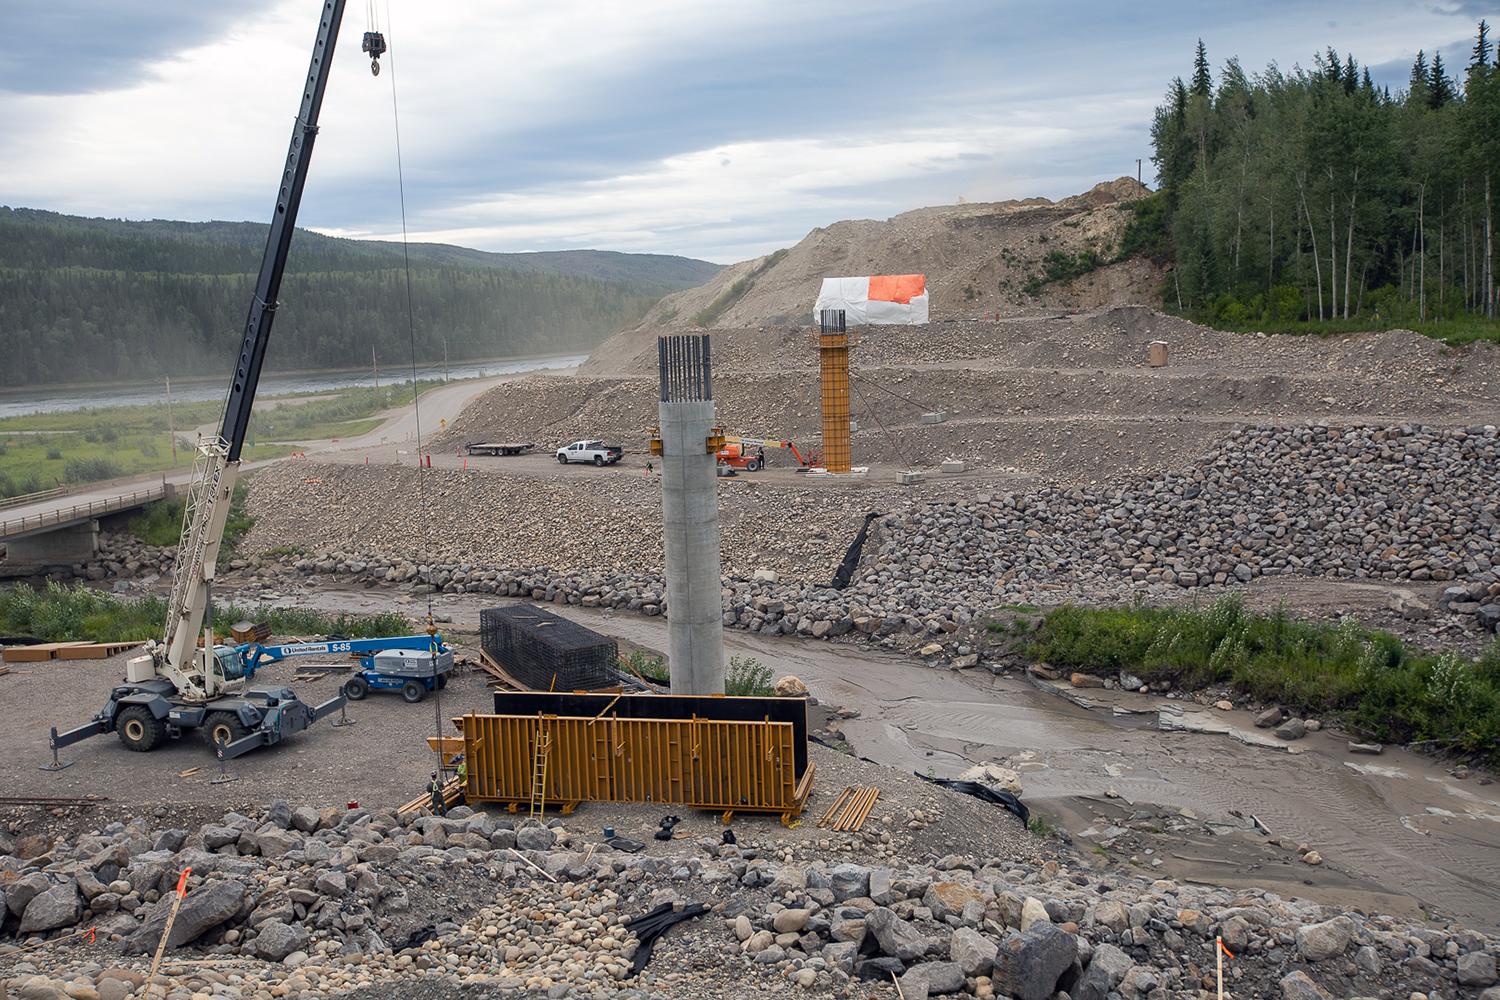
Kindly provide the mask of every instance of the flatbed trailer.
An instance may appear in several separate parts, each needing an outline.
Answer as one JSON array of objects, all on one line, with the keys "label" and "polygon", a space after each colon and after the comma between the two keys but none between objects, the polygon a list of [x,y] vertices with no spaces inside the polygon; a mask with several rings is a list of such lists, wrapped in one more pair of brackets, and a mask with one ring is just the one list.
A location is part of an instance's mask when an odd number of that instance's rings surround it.
[{"label": "flatbed trailer", "polygon": [[465,449],[469,455],[512,456],[523,454],[531,451],[537,446],[534,442],[470,442],[465,444]]}]

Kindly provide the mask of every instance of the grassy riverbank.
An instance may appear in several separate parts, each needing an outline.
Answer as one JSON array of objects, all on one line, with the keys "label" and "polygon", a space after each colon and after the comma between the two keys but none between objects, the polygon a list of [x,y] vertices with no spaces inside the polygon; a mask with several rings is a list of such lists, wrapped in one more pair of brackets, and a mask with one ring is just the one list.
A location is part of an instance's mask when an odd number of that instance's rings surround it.
[{"label": "grassy riverbank", "polygon": [[[190,468],[196,427],[216,424],[222,412],[220,401],[175,403],[169,412],[164,404],[93,408],[0,419],[0,499],[63,486],[78,486],[109,479]],[[334,391],[271,397],[259,402],[252,419],[244,460],[251,461],[282,457],[294,450],[296,443],[351,438],[371,431],[381,423],[377,414],[410,403],[413,391],[411,383],[399,383],[379,388],[355,387]],[[441,385],[441,381],[423,381],[416,386],[420,393]],[[172,430],[178,439],[174,454]]]},{"label": "grassy riverbank", "polygon": [[1389,633],[1365,629],[1347,619],[1338,626],[1296,619],[1283,610],[1267,615],[1247,612],[1238,598],[1230,596],[1205,607],[1133,607],[1098,609],[1067,606],[1046,613],[1022,644],[1028,656],[1051,665],[1108,676],[1124,670],[1147,680],[1165,679],[1188,690],[1222,683],[1258,699],[1313,713],[1336,716],[1358,735],[1388,743],[1430,742],[1439,748],[1500,764],[1500,641],[1475,660],[1452,653],[1433,653],[1410,646]]},{"label": "grassy riverbank", "polygon": [[[50,583],[41,589],[23,585],[0,591],[0,633],[32,636],[48,641],[87,640],[106,642],[141,640],[160,637],[166,616],[166,602],[157,596],[122,600],[95,590]],[[414,626],[406,617],[392,612],[373,615],[330,614],[306,609],[241,607],[231,604],[215,604],[215,621],[222,626],[245,619],[270,624],[273,635],[282,638],[338,635],[354,638],[407,635]]]}]

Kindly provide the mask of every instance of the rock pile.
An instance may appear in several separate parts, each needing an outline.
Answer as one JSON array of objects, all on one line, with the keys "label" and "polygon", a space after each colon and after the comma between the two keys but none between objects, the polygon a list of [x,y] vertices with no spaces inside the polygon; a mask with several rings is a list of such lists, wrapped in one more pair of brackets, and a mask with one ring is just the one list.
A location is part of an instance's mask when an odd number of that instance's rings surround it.
[{"label": "rock pile", "polygon": [[[0,984],[31,1000],[145,997],[261,998],[320,995],[434,979],[548,996],[641,997],[671,983],[675,995],[730,981],[741,995],[786,989],[849,997],[885,996],[895,975],[907,1000],[954,994],[1027,1000],[1192,997],[1211,987],[1216,935],[1237,955],[1228,972],[1236,995],[1289,998],[1427,994],[1496,997],[1498,941],[1472,929],[1415,925],[1391,917],[1345,912],[1250,889],[1226,889],[1091,871],[1086,865],[956,853],[923,861],[908,855],[882,865],[795,861],[776,839],[735,845],[708,838],[640,854],[616,853],[553,824],[513,826],[511,818],[460,808],[445,818],[402,819],[384,811],[295,808],[278,801],[256,815],[234,813],[194,830],[156,830],[143,818],[115,824],[34,855],[5,840],[3,932],[31,941],[97,924],[102,944],[82,956],[61,948],[19,952],[0,944]],[[640,980],[629,972],[635,946],[625,922],[662,902],[706,904],[711,915],[664,939]],[[171,936],[170,977],[147,985],[142,970],[162,931],[178,871],[190,865],[195,871]],[[219,961],[198,967],[175,964],[185,947]]]}]

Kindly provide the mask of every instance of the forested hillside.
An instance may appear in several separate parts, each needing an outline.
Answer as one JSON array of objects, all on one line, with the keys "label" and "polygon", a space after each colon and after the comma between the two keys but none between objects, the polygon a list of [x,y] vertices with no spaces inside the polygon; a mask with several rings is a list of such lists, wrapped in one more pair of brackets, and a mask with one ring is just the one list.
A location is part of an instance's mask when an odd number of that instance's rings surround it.
[{"label": "forested hillside", "polygon": [[[0,358],[0,385],[223,372],[236,351],[267,227],[252,223],[127,222],[80,218],[33,210],[0,208]],[[451,360],[588,349],[618,328],[639,318],[662,294],[696,284],[716,272],[718,266],[686,258],[587,251],[502,255],[436,244],[412,244],[412,298],[419,360],[441,358],[445,340]],[[299,230],[289,260],[268,370],[368,365],[372,350],[387,363],[410,359],[402,249],[399,244],[337,239]]]},{"label": "forested hillside", "polygon": [[1154,249],[1175,259],[1174,279],[1165,288],[1166,304],[1223,323],[1368,318],[1417,322],[1496,316],[1493,225],[1500,185],[1500,80],[1486,24],[1481,21],[1468,65],[1451,70],[1438,55],[1416,54],[1408,88],[1394,95],[1375,84],[1353,55],[1329,50],[1313,59],[1312,68],[1284,72],[1273,64],[1253,76],[1230,58],[1215,81],[1201,41],[1190,81],[1174,80],[1154,119],[1152,134],[1160,188],[1155,205],[1138,220],[1159,230]]}]

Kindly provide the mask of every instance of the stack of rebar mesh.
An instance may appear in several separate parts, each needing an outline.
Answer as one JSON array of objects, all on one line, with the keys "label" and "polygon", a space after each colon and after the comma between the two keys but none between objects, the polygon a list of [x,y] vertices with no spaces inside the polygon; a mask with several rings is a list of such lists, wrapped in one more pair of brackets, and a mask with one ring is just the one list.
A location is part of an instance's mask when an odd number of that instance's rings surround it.
[{"label": "stack of rebar mesh", "polygon": [[618,648],[616,642],[578,624],[534,605],[519,604],[511,606],[486,609],[481,612],[481,642],[484,652],[516,681],[534,690],[547,691],[592,690],[615,686],[617,682]]}]

